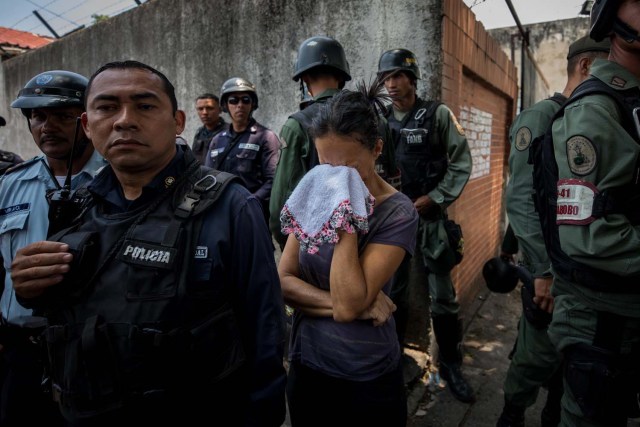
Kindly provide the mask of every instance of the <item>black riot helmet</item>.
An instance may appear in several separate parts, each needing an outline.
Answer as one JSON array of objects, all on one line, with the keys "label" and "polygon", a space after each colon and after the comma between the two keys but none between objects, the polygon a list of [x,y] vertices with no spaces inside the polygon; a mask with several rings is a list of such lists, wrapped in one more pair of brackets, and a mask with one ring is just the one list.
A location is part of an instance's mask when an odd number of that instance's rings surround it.
[{"label": "black riot helmet", "polygon": [[406,71],[413,75],[414,79],[421,79],[421,75],[416,56],[411,51],[404,49],[394,49],[386,51],[382,54],[379,60],[378,71],[378,77],[381,78],[384,74],[396,71]]},{"label": "black riot helmet", "polygon": [[252,111],[258,110],[258,99],[255,85],[246,79],[238,77],[233,77],[224,82],[221,89],[220,96],[220,104],[223,111],[228,113],[227,102],[230,94],[236,92],[247,92],[253,100],[253,106]]},{"label": "black riot helmet", "polygon": [[11,104],[11,108],[20,108],[25,116],[29,118],[31,114],[31,109],[36,108],[64,107],[75,106],[84,107],[84,97],[88,82],[87,78],[79,74],[73,72],[61,70],[52,70],[38,74],[30,80],[18,94],[17,98]]},{"label": "black riot helmet", "polygon": [[483,267],[482,273],[488,287],[492,292],[501,293],[509,293],[515,288],[519,280],[517,268],[507,260],[501,257],[495,257],[486,262]]},{"label": "black riot helmet", "polygon": [[620,1],[618,0],[595,0],[591,10],[591,18],[590,37],[596,41],[600,41],[609,35],[613,30],[614,23]]},{"label": "black riot helmet", "polygon": [[342,45],[334,39],[324,36],[315,36],[306,40],[300,45],[294,72],[293,80],[297,82],[303,73],[317,67],[324,67],[336,72],[340,75],[345,82],[351,80],[349,65]]},{"label": "black riot helmet", "polygon": [[590,37],[596,41],[600,41],[614,32],[629,43],[636,41],[640,41],[640,36],[637,29],[633,28],[627,23],[617,17],[617,12],[623,0],[596,0],[591,9],[591,18]]}]

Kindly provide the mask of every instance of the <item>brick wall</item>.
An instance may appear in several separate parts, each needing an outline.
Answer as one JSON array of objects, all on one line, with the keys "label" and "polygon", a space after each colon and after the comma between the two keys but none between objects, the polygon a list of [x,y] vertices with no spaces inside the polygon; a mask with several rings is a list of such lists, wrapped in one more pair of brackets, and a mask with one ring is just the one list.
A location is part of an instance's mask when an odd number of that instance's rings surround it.
[{"label": "brick wall", "polygon": [[481,273],[482,266],[486,260],[498,253],[504,227],[504,215],[503,192],[507,170],[508,148],[508,129],[514,115],[517,96],[517,71],[497,42],[488,35],[481,23],[477,22],[472,12],[459,0],[445,0],[443,5],[442,34],[443,64],[442,72],[441,99],[455,114],[465,129],[474,160],[472,176],[463,193],[449,210],[450,216],[462,225],[465,239],[465,256],[462,262],[452,273],[461,305],[466,309],[485,285]]}]

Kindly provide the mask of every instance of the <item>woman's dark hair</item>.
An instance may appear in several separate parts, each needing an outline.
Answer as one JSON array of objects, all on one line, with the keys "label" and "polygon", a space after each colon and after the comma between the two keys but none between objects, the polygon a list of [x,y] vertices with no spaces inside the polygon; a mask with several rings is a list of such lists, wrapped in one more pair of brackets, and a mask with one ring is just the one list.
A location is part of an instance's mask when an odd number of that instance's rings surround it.
[{"label": "woman's dark hair", "polygon": [[348,136],[356,139],[370,150],[374,149],[377,141],[381,136],[379,125],[379,117],[384,114],[385,109],[384,102],[389,100],[388,95],[382,93],[383,81],[376,79],[368,86],[362,81],[358,83],[355,91],[347,90],[342,90],[319,107],[318,113],[313,119],[309,131],[313,138],[322,137],[328,134],[333,134],[341,136]]}]

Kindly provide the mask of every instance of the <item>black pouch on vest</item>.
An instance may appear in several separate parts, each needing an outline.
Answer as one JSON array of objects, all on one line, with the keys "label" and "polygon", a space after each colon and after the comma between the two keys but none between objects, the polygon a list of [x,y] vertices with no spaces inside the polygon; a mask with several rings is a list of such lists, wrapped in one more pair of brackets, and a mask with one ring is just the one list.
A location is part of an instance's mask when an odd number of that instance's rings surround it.
[{"label": "black pouch on vest", "polygon": [[99,233],[85,231],[70,233],[63,236],[57,240],[69,245],[69,252],[73,255],[73,259],[70,265],[70,270],[65,274],[62,282],[48,288],[43,294],[42,299],[45,300],[47,305],[54,304],[70,303],[69,298],[74,299],[81,296],[89,284],[90,279],[97,269],[98,259],[98,245]]},{"label": "black pouch on vest", "polygon": [[444,227],[446,232],[450,247],[454,255],[455,261],[454,265],[458,264],[462,261],[464,253],[464,240],[462,231],[461,226],[452,220],[446,219],[448,220],[444,220]]}]

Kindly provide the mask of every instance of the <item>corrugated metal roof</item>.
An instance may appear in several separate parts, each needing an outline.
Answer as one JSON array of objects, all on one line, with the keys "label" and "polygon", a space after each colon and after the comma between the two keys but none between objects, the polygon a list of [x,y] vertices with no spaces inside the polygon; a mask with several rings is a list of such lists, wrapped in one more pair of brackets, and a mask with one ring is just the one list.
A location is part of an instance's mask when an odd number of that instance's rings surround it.
[{"label": "corrugated metal roof", "polygon": [[16,30],[0,26],[0,46],[5,45],[13,46],[25,49],[34,49],[50,43],[55,40],[52,38],[38,35],[33,33]]}]

